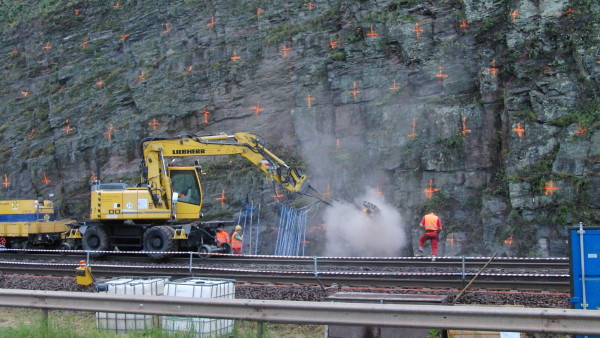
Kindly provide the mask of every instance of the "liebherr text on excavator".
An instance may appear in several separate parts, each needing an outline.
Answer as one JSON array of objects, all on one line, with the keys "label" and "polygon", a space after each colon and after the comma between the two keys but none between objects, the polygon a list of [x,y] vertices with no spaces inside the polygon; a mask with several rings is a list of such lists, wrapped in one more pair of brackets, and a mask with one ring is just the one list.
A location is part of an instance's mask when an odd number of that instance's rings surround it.
[{"label": "liebherr text on excavator", "polygon": [[122,183],[106,183],[94,182],[91,188],[91,210],[90,221],[76,223],[70,233],[70,239],[62,248],[78,248],[80,244],[83,249],[96,252],[100,256],[102,251],[121,250],[142,250],[155,259],[162,259],[179,250],[198,251],[202,253],[219,252],[229,252],[228,245],[217,247],[214,241],[215,227],[199,221],[202,209],[202,192],[199,171],[199,167],[180,167],[168,166],[167,159],[173,157],[240,155],[264,172],[266,177],[291,192],[306,194],[309,189],[307,177],[266,149],[263,142],[257,135],[241,132],[233,135],[220,134],[209,136],[186,135],[170,138],[155,137],[143,140],[141,144],[142,159],[141,163],[142,173],[140,183],[132,187]]}]

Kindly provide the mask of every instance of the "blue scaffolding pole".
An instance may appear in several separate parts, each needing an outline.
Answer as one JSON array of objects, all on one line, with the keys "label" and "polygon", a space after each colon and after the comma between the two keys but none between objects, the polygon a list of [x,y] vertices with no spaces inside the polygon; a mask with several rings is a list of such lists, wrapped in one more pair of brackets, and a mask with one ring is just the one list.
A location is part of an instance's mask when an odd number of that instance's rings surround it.
[{"label": "blue scaffolding pole", "polygon": [[239,212],[237,225],[238,224],[242,226],[242,252],[248,254],[258,254],[258,243],[260,228],[260,203],[258,207],[258,210],[254,209],[254,205],[252,201],[251,204],[242,202],[246,207]]},{"label": "blue scaffolding pole", "polygon": [[300,256],[305,254],[305,247],[306,229],[308,217],[307,216],[309,208],[302,208],[300,209],[294,208],[288,205],[280,204],[279,209],[280,219],[279,219],[277,239],[274,255],[289,256]]}]

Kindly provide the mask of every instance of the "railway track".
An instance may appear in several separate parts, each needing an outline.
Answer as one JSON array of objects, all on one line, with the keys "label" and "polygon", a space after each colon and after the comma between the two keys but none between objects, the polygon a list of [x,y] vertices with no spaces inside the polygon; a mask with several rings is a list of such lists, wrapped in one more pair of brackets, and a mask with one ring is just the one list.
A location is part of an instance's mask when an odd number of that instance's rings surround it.
[{"label": "railway track", "polygon": [[334,257],[297,257],[214,255],[208,258],[193,254],[179,255],[164,262],[156,262],[139,253],[110,254],[101,259],[88,257],[84,252],[70,252],[63,256],[43,251],[28,253],[0,252],[0,273],[72,276],[81,259],[87,259],[95,278],[123,276],[170,276],[176,278],[195,276],[234,279],[240,282],[252,283],[369,286],[408,288],[419,287],[462,288],[476,276],[471,288],[526,290],[566,291],[570,290],[569,263],[568,258],[495,258],[484,271],[479,271],[490,257],[442,257],[433,262],[429,258],[419,257],[369,258]]}]

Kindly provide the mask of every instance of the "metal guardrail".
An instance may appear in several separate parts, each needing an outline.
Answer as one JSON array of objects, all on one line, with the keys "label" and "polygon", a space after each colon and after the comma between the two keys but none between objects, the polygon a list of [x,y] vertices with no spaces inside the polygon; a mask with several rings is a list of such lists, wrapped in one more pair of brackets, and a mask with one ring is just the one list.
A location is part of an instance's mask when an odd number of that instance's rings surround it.
[{"label": "metal guardrail", "polygon": [[542,308],[525,308],[397,304],[376,304],[329,302],[282,301],[237,299],[191,298],[158,296],[112,295],[91,293],[0,289],[0,306],[35,308],[47,310],[59,310],[90,311],[215,318],[237,319],[262,322],[323,325],[327,324],[367,326],[481,330],[494,331],[508,331],[591,335],[600,333],[600,310],[586,310]]}]

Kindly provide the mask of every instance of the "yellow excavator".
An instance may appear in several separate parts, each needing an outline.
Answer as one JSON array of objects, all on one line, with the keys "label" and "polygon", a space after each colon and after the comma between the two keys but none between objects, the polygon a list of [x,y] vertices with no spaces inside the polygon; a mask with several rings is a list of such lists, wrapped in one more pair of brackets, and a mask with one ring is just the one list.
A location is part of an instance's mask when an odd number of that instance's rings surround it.
[{"label": "yellow excavator", "polygon": [[208,136],[184,135],[171,138],[160,137],[145,139],[141,142],[142,168],[141,182],[135,186],[129,186],[123,183],[106,183],[94,182],[91,188],[91,213],[89,221],[77,223],[71,231],[71,240],[66,241],[63,247],[76,249],[80,246],[98,256],[113,250],[140,250],[147,251],[149,256],[158,259],[167,258],[178,250],[198,251],[202,253],[221,252],[229,252],[229,246],[217,246],[214,241],[216,228],[223,227],[222,223],[201,222],[203,197],[198,166],[186,167],[168,166],[168,159],[175,157],[182,157],[240,155],[264,172],[267,178],[275,182],[288,191],[321,198],[308,184],[306,175],[302,175],[297,169],[288,165],[265,147],[262,139],[251,133],[240,132],[232,135],[221,134]]}]

